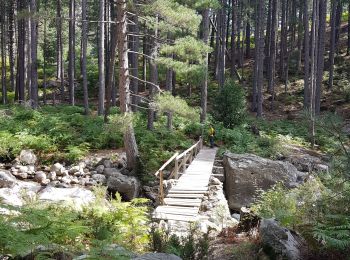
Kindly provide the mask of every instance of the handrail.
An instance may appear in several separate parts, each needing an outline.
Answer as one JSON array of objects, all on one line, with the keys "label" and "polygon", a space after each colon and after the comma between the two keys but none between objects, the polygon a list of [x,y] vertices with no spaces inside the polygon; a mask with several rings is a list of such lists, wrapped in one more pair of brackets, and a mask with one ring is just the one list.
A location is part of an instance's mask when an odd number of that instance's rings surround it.
[{"label": "handrail", "polygon": [[155,174],[155,176],[159,176],[157,175],[162,171],[180,154],[178,152],[176,153],[165,163],[163,165]]},{"label": "handrail", "polygon": [[182,153],[175,158],[178,159],[179,159],[183,157],[197,146],[200,144],[201,140],[200,139],[197,143],[192,146]]},{"label": "handrail", "polygon": [[155,177],[159,175],[160,184],[159,189],[159,202],[164,205],[164,199],[163,180],[164,178],[163,173],[164,169],[173,161],[175,161],[175,163],[174,168],[169,176],[169,179],[174,177],[178,180],[178,175],[181,170],[181,168],[186,169],[186,164],[188,161],[192,162],[194,158],[199,152],[200,150],[203,146],[203,140],[201,136],[199,140],[199,141],[193,145],[185,151],[179,155],[179,153],[178,152],[173,155],[167,162],[163,164],[159,170],[155,173]]}]

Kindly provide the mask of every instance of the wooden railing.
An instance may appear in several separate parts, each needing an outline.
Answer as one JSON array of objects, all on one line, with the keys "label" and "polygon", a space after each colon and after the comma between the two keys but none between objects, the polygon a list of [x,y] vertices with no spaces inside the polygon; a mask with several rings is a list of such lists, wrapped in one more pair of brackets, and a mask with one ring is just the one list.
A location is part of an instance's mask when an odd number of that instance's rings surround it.
[{"label": "wooden railing", "polygon": [[163,187],[164,175],[164,171],[173,161],[174,163],[174,167],[171,172],[168,178],[169,179],[173,179],[171,178],[178,179],[179,177],[179,173],[184,172],[186,169],[187,165],[189,165],[194,159],[202,148],[203,146],[203,140],[201,136],[199,140],[199,141],[181,154],[177,153],[176,153],[165,163],[162,166],[155,174],[159,179],[160,183],[159,188],[159,200],[160,204],[164,204],[164,191]]}]

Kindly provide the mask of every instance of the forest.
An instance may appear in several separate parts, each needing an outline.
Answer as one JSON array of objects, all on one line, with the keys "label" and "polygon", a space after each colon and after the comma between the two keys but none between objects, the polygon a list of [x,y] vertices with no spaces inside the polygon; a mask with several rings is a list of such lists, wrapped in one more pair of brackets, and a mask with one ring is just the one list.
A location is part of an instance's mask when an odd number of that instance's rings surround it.
[{"label": "forest", "polygon": [[[0,136],[0,259],[310,259],[349,259],[350,248],[350,0],[32,0],[0,0],[0,65],[1,73]],[[179,182],[178,171],[183,167],[180,179],[201,154],[200,149],[206,151],[214,140],[217,151],[210,169],[211,176],[198,210],[199,220],[190,224],[157,219],[152,212],[159,206],[164,207],[163,192],[168,193]],[[178,158],[185,158],[178,168]],[[180,226],[188,231],[181,235]]]}]

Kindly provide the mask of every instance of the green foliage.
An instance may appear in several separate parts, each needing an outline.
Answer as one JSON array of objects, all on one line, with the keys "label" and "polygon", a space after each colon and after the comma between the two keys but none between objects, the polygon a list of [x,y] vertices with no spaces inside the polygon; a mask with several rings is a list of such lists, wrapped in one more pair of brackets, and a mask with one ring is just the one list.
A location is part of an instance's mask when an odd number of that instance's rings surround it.
[{"label": "green foliage", "polygon": [[[52,255],[57,252],[69,252],[74,254],[85,252],[98,259],[110,259],[111,255],[121,257],[117,259],[128,259],[130,254],[127,249],[140,252],[144,250],[149,243],[148,232],[148,208],[144,206],[147,200],[143,199],[137,199],[130,202],[122,202],[118,193],[115,200],[105,201],[106,189],[99,188],[96,192],[97,198],[95,202],[79,211],[64,205],[47,204],[37,203],[29,204],[19,208],[1,205],[1,208],[7,209],[7,214],[0,214],[0,254],[9,254],[13,256],[21,255],[22,256],[31,252],[37,253],[38,246],[45,246],[46,255]],[[117,244],[123,247],[113,249],[113,244]]]},{"label": "green foliage", "polygon": [[242,87],[235,84],[232,80],[228,80],[220,91],[215,101],[214,106],[214,117],[219,121],[223,122],[224,126],[228,128],[232,128],[239,125],[243,122],[246,115],[245,93]]},{"label": "green foliage", "polygon": [[261,259],[257,256],[260,248],[257,243],[251,242],[243,242],[234,246],[232,252],[232,259],[239,260],[250,260]]},{"label": "green foliage", "polygon": [[20,106],[14,106],[10,108],[0,108],[0,158],[5,159],[11,159],[16,156],[22,149],[26,148],[33,149],[39,156],[42,161],[59,160],[59,159],[73,162],[80,159],[91,149],[97,149],[113,147],[121,147],[122,143],[122,139],[121,132],[116,130],[113,132],[107,131],[102,117],[90,116],[83,115],[84,111],[81,107],[60,106],[54,107],[49,106],[43,107],[36,111]]},{"label": "green foliage", "polygon": [[188,232],[186,236],[180,237],[174,234],[170,234],[159,228],[151,230],[151,247],[152,251],[174,254],[180,257],[185,260],[198,260],[207,259],[208,255],[209,243],[209,239],[208,234],[202,234],[197,229],[196,225],[190,224]]},{"label": "green foliage", "polygon": [[191,107],[187,104],[185,100],[179,97],[175,97],[169,93],[162,93],[164,94],[159,94],[155,99],[155,105],[157,109],[160,113],[172,112],[173,114],[177,114],[182,117],[198,121],[199,119],[199,112],[195,109]]}]

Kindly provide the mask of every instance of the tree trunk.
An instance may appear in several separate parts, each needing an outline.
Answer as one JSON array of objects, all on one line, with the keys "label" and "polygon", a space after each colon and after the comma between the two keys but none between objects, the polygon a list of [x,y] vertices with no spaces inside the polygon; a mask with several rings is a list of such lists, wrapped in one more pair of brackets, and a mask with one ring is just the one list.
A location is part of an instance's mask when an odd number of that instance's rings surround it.
[{"label": "tree trunk", "polygon": [[277,21],[277,12],[278,14],[277,5],[277,0],[272,0],[271,7],[272,8],[271,13],[271,23],[270,44],[268,73],[268,91],[272,94],[271,103],[271,110],[273,111],[274,107],[275,91],[275,76],[276,54],[276,41]]},{"label": "tree trunk", "polygon": [[138,54],[140,46],[139,35],[138,37],[139,31],[139,25],[138,16],[134,14],[131,18],[132,22],[134,23],[129,26],[132,28],[131,32],[136,35],[130,37],[131,43],[131,49],[132,53],[130,53],[130,57],[131,69],[132,67],[131,73],[133,77],[131,80],[132,103],[132,104],[136,106],[132,106],[133,111],[137,110],[137,105],[139,104],[140,100],[138,96],[139,92],[139,83],[137,79],[135,79],[139,77],[138,58]]},{"label": "tree trunk", "polygon": [[[57,81],[60,81],[61,102],[62,103],[64,102],[65,98],[65,94],[64,73],[64,69],[63,50],[62,29],[62,14],[61,16],[62,9],[61,4],[61,0],[57,0],[57,18],[56,22],[57,38],[57,59],[56,57],[57,63]],[[55,99],[55,92],[53,98]]]},{"label": "tree trunk", "polygon": [[322,89],[322,85],[324,69],[324,59],[326,30],[326,26],[327,4],[327,0],[319,0],[319,13],[318,34],[318,47],[317,70],[317,74],[315,94],[315,111],[316,115],[319,115],[320,111],[321,101]]},{"label": "tree trunk", "polygon": [[68,71],[69,83],[69,93],[70,103],[73,107],[75,104],[75,97],[74,99],[75,91],[75,61],[75,0],[70,0],[69,13],[70,20],[69,23],[69,67]]},{"label": "tree trunk", "polygon": [[348,34],[347,49],[347,55],[350,55],[350,3],[349,1],[348,8]]},{"label": "tree trunk", "polygon": [[262,93],[263,85],[263,78],[264,50],[264,45],[265,41],[264,36],[264,26],[265,20],[264,15],[265,11],[264,4],[264,0],[259,0],[258,13],[258,45],[258,72],[257,77],[258,75],[257,84],[257,117],[262,117],[263,109],[263,97]]},{"label": "tree trunk", "polygon": [[333,86],[334,66],[334,61],[336,33],[336,17],[337,5],[339,4],[339,0],[334,0],[332,4],[331,25],[331,34],[330,39],[331,37],[331,42],[329,54],[330,71],[329,72],[329,88],[330,90]]},{"label": "tree trunk", "polygon": [[[201,109],[200,122],[202,123],[206,121],[207,113],[207,98],[208,92],[207,94],[208,82],[208,53],[206,54],[205,69],[205,73],[203,81],[201,87]],[[209,38],[209,9],[205,9],[203,12],[202,29],[203,34],[202,35],[202,39],[205,44],[208,44]]]},{"label": "tree trunk", "polygon": [[[250,46],[251,38],[251,29],[250,24],[251,23],[247,22],[246,29],[246,58],[248,58],[249,59],[251,55],[251,50]],[[248,18],[249,20],[249,17]]]},{"label": "tree trunk", "polygon": [[223,88],[225,81],[225,59],[226,35],[226,27],[225,22],[226,24],[225,13],[226,15],[225,7],[226,9],[225,1],[221,0],[221,8],[218,12],[218,28],[217,26],[218,34],[219,47],[218,56],[218,64],[217,62],[218,70],[218,80],[219,88]]},{"label": "tree trunk", "polygon": [[309,0],[305,0],[304,3],[304,13],[303,17],[304,29],[304,108],[309,108],[310,104],[310,52],[310,48],[309,27],[309,10],[308,12],[309,4]]},{"label": "tree trunk", "polygon": [[6,26],[5,25],[6,21],[5,10],[5,2],[2,1],[0,4],[1,11],[0,12],[1,18],[0,16],[1,44],[1,69],[2,67],[1,74],[2,96],[2,103],[5,104],[7,103],[7,95],[6,76],[6,47],[5,30]]},{"label": "tree trunk", "polygon": [[310,96],[310,132],[311,142],[312,148],[314,148],[315,142],[315,101],[316,84],[317,78],[317,67],[318,61],[317,63],[318,53],[318,47],[317,40],[318,36],[319,20],[318,21],[319,13],[319,1],[321,0],[313,0],[313,14],[312,19],[311,42],[311,78],[310,83],[311,81]]},{"label": "tree trunk", "polygon": [[[17,93],[17,101],[22,104],[25,100],[25,42],[26,34],[25,21],[24,17],[20,17],[18,20],[18,43],[17,70],[17,78],[16,83]],[[26,6],[25,4],[25,0],[19,0],[18,3],[18,12],[20,12],[24,10]]]},{"label": "tree trunk", "polygon": [[84,111],[87,116],[89,114],[88,93],[87,69],[87,50],[88,34],[87,36],[88,30],[88,23],[86,22],[87,18],[87,0],[82,0],[82,21],[83,19],[82,26],[82,61],[81,65],[82,77],[83,90],[84,100]]},{"label": "tree trunk", "polygon": [[14,45],[14,41],[15,32],[14,34],[15,29],[14,12],[16,4],[14,0],[11,0],[8,7],[9,8],[8,23],[9,44],[8,45],[9,58],[10,72],[10,81],[11,91],[15,91],[15,64]]},{"label": "tree trunk", "polygon": [[99,14],[98,47],[98,53],[99,75],[99,84],[98,105],[98,114],[102,116],[105,112],[105,103],[104,105],[105,99],[105,46],[105,32],[104,17],[105,9],[105,0],[99,0]]},{"label": "tree trunk", "polygon": [[301,7],[299,11],[298,26],[298,37],[297,48],[298,52],[297,67],[297,72],[298,74],[301,72],[302,60],[302,41],[303,23],[302,24],[303,17],[303,13],[301,9]]},{"label": "tree trunk", "polygon": [[[127,51],[128,47],[127,42],[127,32],[126,9],[126,2],[123,0],[117,0],[117,40],[118,44],[119,64],[119,82],[120,104],[120,108],[121,112],[126,116],[131,113],[130,104],[130,98],[129,89],[130,81],[129,76],[128,59],[128,55]],[[127,158],[127,165],[129,169],[137,169],[138,159],[139,154],[133,128],[132,121],[126,126],[126,130],[124,132],[124,144],[126,152]]]},{"label": "tree trunk", "polygon": [[231,32],[231,57],[230,76],[233,78],[235,74],[236,66],[236,38],[235,40],[236,34],[236,27],[237,11],[236,13],[237,6],[236,1],[238,0],[232,0],[232,22],[231,27],[232,25]]},{"label": "tree trunk", "polygon": [[36,0],[30,0],[31,22],[31,48],[30,46],[31,52],[31,98],[32,106],[35,110],[38,106],[38,73],[37,68],[38,70],[37,59],[37,55],[38,33],[38,24],[35,17],[37,10]]}]

